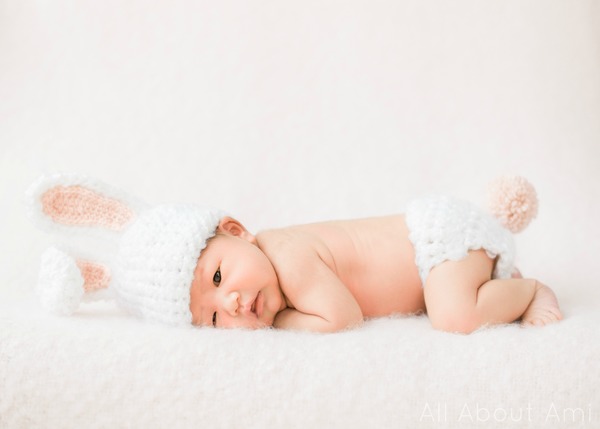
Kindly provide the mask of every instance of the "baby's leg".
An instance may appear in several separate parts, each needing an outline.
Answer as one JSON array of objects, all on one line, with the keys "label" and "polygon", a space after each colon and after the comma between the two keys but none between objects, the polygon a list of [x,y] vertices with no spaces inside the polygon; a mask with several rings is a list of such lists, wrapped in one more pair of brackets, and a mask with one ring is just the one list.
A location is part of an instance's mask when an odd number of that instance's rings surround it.
[{"label": "baby's leg", "polygon": [[428,315],[434,328],[454,332],[469,333],[486,324],[508,323],[519,319],[528,309],[539,289],[539,283],[532,279],[513,278],[509,279],[491,279],[494,262],[483,249],[469,252],[467,257],[459,261],[446,261],[432,269],[428,276],[424,289],[425,301]]}]

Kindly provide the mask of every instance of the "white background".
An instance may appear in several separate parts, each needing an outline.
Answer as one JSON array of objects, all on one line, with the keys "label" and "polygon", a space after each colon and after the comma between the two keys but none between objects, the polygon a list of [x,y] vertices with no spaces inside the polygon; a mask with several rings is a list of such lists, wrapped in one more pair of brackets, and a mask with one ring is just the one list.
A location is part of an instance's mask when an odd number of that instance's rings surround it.
[{"label": "white background", "polygon": [[484,205],[486,183],[503,174],[523,174],[538,188],[540,216],[517,238],[519,267],[526,276],[536,277],[554,287],[566,308],[599,296],[596,270],[600,247],[600,2],[591,0],[447,1],[423,0],[383,1],[144,1],[140,0],[74,1],[0,0],[0,300],[26,298],[34,288],[41,253],[54,239],[34,229],[27,220],[23,193],[39,174],[59,171],[90,174],[151,202],[199,202],[221,207],[238,217],[252,231],[290,224],[400,212],[409,198],[431,192],[449,193]]}]

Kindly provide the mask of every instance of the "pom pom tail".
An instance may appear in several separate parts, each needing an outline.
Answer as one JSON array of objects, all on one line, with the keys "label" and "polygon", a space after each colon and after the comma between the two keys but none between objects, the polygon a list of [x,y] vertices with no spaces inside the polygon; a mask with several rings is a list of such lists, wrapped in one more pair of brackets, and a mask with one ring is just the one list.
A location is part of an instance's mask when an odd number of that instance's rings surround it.
[{"label": "pom pom tail", "polygon": [[517,233],[525,229],[533,219],[537,216],[538,208],[538,201],[535,189],[525,178],[518,176],[508,176],[497,179],[490,184],[488,190],[488,196],[489,208],[492,214],[499,220],[502,225],[513,233]]}]

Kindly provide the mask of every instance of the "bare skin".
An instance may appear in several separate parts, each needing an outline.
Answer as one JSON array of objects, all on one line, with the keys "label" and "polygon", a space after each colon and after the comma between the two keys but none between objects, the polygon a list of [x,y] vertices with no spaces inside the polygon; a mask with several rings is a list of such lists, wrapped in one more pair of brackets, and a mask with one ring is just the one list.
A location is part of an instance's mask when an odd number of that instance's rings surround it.
[{"label": "bare skin", "polygon": [[534,297],[522,317],[522,322],[524,326],[543,326],[547,324],[555,322],[562,319],[562,314],[560,311],[558,301],[555,294],[549,287],[538,282],[536,282],[536,287]]},{"label": "bare skin", "polygon": [[191,308],[194,324],[222,327],[239,327],[258,328],[272,325],[277,328],[332,332],[360,325],[365,318],[399,314],[427,312],[434,328],[446,331],[468,333],[484,325],[512,322],[522,318],[523,324],[539,326],[562,319],[556,298],[550,289],[533,279],[491,279],[494,263],[483,250],[471,251],[464,260],[444,262],[432,269],[423,287],[414,260],[415,256],[403,215],[365,219],[318,223],[264,231],[254,236],[237,221],[226,217],[221,221],[215,238],[211,239],[200,257],[191,290]]}]

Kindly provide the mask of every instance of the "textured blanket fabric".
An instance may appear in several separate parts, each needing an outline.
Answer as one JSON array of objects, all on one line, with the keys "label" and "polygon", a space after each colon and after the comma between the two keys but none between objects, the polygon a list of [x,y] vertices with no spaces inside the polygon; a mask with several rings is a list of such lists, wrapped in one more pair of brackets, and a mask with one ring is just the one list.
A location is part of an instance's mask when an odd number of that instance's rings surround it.
[{"label": "textured blanket fabric", "polygon": [[481,330],[467,337],[433,331],[425,316],[373,320],[355,331],[327,335],[269,330],[255,331],[168,328],[139,323],[108,304],[90,304],[74,318],[54,318],[18,308],[0,318],[0,428],[275,428],[279,427],[374,428],[397,427],[425,428],[444,427],[539,428],[600,427],[600,402],[599,389],[600,315],[590,308],[568,309],[564,322],[541,329],[522,329],[515,325]]}]

